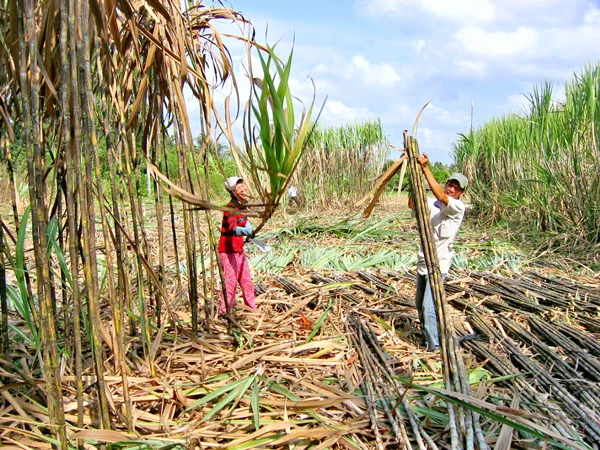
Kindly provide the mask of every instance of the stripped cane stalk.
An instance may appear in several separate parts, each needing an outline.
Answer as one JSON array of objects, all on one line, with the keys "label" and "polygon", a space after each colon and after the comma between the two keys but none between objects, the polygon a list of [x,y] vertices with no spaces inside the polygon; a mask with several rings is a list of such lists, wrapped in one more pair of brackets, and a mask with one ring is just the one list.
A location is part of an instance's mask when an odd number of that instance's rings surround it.
[{"label": "stripped cane stalk", "polygon": [[[210,272],[210,277],[214,279],[215,262],[218,256],[218,252],[208,251],[209,260],[208,271],[205,262],[204,245],[200,245],[200,250],[202,277],[202,284],[204,300],[205,326],[206,331],[210,331],[210,326],[213,307],[213,299],[215,296],[215,287],[214,283],[209,283],[207,276]],[[210,179],[209,164],[209,155],[207,147],[208,135],[203,144],[203,148],[201,154],[203,164],[202,165],[204,170],[203,174],[205,182],[203,188],[203,196],[208,197],[208,188]],[[207,227],[207,233],[204,233],[208,241],[208,249],[217,248],[215,244],[215,236],[213,228],[213,222],[210,218],[209,211],[205,211],[205,216]],[[198,230],[199,236],[202,236],[200,230]],[[200,177],[200,172],[197,177]]]},{"label": "stripped cane stalk", "polygon": [[[60,31],[61,73],[62,81],[59,87],[62,116],[62,141],[64,158],[66,186],[65,191],[65,198],[67,217],[67,226],[69,237],[68,243],[72,277],[72,294],[73,310],[71,314],[74,338],[74,361],[75,383],[77,395],[77,420],[78,426],[83,426],[83,363],[81,333],[81,311],[80,286],[78,274],[79,270],[79,262],[77,220],[77,210],[74,198],[77,192],[78,180],[76,180],[78,172],[74,153],[79,146],[79,119],[78,110],[70,107],[71,98],[74,106],[78,104],[77,88],[72,84],[77,82],[77,78],[71,79],[72,67],[71,62],[75,61],[74,28],[74,12],[75,4],[73,0],[66,2],[61,2],[60,8],[61,20]],[[71,127],[66,125],[72,123],[75,141],[71,141]],[[67,44],[67,39],[71,39],[72,54],[70,54]]]},{"label": "stripped cane stalk", "polygon": [[56,334],[54,308],[50,294],[50,273],[45,232],[47,223],[45,206],[44,171],[44,160],[42,152],[40,109],[39,83],[40,69],[38,65],[37,30],[35,22],[36,3],[30,0],[20,0],[17,5],[19,46],[20,54],[19,63],[20,85],[22,98],[23,124],[30,191],[30,200],[32,208],[32,236],[37,244],[34,248],[37,280],[37,290],[40,310],[39,317],[39,327],[42,338],[42,354],[47,385],[48,409],[51,424],[57,426],[53,431],[63,449],[67,449],[67,441],[59,369],[59,363]]},{"label": "stripped cane stalk", "polygon": [[[398,412],[398,404],[392,406],[391,399],[396,397],[400,398],[402,393],[397,392],[397,387],[395,382],[389,374],[389,367],[386,363],[382,350],[372,331],[363,326],[358,317],[351,317],[346,321],[349,331],[349,335],[353,345],[360,357],[361,365],[365,369],[367,386],[371,386],[377,393],[377,398],[382,405],[396,436],[397,444],[402,448],[408,448],[409,441],[403,419]],[[420,449],[425,449],[418,427],[413,427],[418,444]],[[394,419],[395,414],[398,420]]]},{"label": "stripped cane stalk", "polygon": [[[164,198],[156,180],[153,177],[152,184],[155,201],[155,206],[157,226],[158,242],[158,259],[159,269],[157,275],[161,283],[163,291],[166,291],[165,268],[165,242],[164,219]],[[163,137],[160,131],[160,125],[158,121],[153,122],[155,134],[154,138],[156,145],[152,146],[154,154],[152,158],[157,158],[158,162],[165,156],[163,150]],[[157,326],[160,327],[161,322],[162,300],[161,296],[157,294],[155,307]]]},{"label": "stripped cane stalk", "polygon": [[[98,152],[95,152],[96,162],[96,173],[104,242],[106,262],[106,276],[110,302],[113,313],[113,343],[112,348],[114,356],[115,371],[121,375],[123,398],[127,428],[129,432],[133,432],[133,421],[130,397],[128,376],[129,372],[127,365],[124,343],[123,323],[123,306],[122,297],[118,290],[119,279],[121,278],[121,267],[124,261],[119,261],[117,252],[113,252],[116,242],[111,234],[110,224],[104,206],[106,199],[103,193],[101,173],[100,169],[101,165]],[[103,129],[108,155],[112,154],[114,142],[114,133],[110,124],[114,119],[108,107],[108,95],[105,86],[113,80],[105,80],[103,70],[98,71],[103,121]],[[113,259],[117,254],[117,285],[115,285],[115,265]],[[101,67],[101,52],[98,52],[97,67]],[[114,186],[115,180],[111,178],[111,193],[114,193]],[[120,234],[119,227],[114,227],[116,233]],[[112,168],[115,164],[109,164]]]},{"label": "stripped cane stalk", "polygon": [[81,110],[81,117],[84,131],[82,140],[83,158],[86,162],[84,170],[83,182],[80,186],[82,212],[81,216],[83,236],[84,272],[86,280],[93,349],[94,365],[98,382],[97,387],[100,413],[103,428],[110,429],[109,406],[106,394],[106,386],[104,378],[104,361],[101,332],[102,326],[99,309],[98,274],[97,270],[95,213],[94,198],[93,154],[97,149],[97,140],[95,130],[93,107],[95,101],[91,83],[89,25],[89,4],[81,1],[77,18],[82,39],[77,41],[77,51],[79,75],[79,87]]},{"label": "stripped cane stalk", "polygon": [[130,132],[124,132],[128,135],[125,144],[125,163],[127,178],[127,185],[131,211],[131,215],[133,234],[133,241],[136,252],[136,266],[137,288],[138,308],[140,316],[140,324],[142,336],[142,342],[144,354],[148,361],[150,372],[153,377],[156,375],[155,370],[153,354],[151,346],[151,339],[149,318],[147,313],[146,298],[144,287],[143,258],[140,233],[139,222],[143,220],[143,214],[138,209],[135,188],[138,184],[139,179],[137,169],[132,168],[132,162],[136,161],[135,154],[135,140]]},{"label": "stripped cane stalk", "polygon": [[[442,354],[442,366],[445,384],[448,389],[452,389],[450,353],[448,347],[445,309],[444,305],[445,299],[442,283],[437,254],[433,241],[432,225],[429,219],[429,210],[427,205],[421,172],[417,160],[419,154],[416,139],[405,132],[405,148],[409,158],[409,172],[413,191],[414,207],[418,225],[421,242],[421,247],[424,253],[432,291],[438,317],[439,330]],[[459,449],[459,442],[458,425],[453,404],[448,402],[448,409],[452,448]]]},{"label": "stripped cane stalk", "polygon": [[[182,211],[184,227],[184,239],[186,255],[188,283],[188,294],[192,319],[192,333],[195,335],[198,331],[198,295],[197,258],[195,250],[196,246],[195,213],[187,207]],[[183,133],[181,131],[177,142],[179,169],[182,182],[186,187],[188,191],[194,194],[193,184],[188,161],[187,154],[192,150],[185,144]]]},{"label": "stripped cane stalk", "polygon": [[[365,402],[367,405],[369,412],[369,416],[372,428],[375,434],[377,446],[378,449],[383,449],[384,447],[377,420],[376,396],[374,395],[371,378],[367,376],[362,382],[366,395]],[[354,347],[358,350],[361,349],[359,338],[355,333],[350,333],[350,337]]]},{"label": "stripped cane stalk", "polygon": [[4,230],[2,217],[0,213],[0,320],[0,357],[5,358],[8,353],[9,348],[8,341],[9,343],[8,334],[8,309],[6,287],[6,274],[4,260]]},{"label": "stripped cane stalk", "polygon": [[[112,145],[107,145],[107,155],[109,155],[116,164],[109,164],[111,200],[111,215],[113,219],[113,237],[116,256],[118,275],[117,296],[118,294],[117,308],[115,311],[115,331],[117,335],[121,335],[121,342],[124,342],[124,336],[125,322],[124,313],[125,309],[132,310],[131,301],[132,296],[130,281],[126,269],[129,265],[127,253],[124,251],[125,247],[124,243],[123,232],[124,223],[122,219],[123,215],[120,206],[123,195],[121,188],[121,184],[117,184],[116,166],[120,168],[120,172],[123,173],[122,166],[122,153],[123,146],[122,142],[117,141]],[[130,316],[129,325],[129,330],[131,335],[135,335],[135,324]]]}]

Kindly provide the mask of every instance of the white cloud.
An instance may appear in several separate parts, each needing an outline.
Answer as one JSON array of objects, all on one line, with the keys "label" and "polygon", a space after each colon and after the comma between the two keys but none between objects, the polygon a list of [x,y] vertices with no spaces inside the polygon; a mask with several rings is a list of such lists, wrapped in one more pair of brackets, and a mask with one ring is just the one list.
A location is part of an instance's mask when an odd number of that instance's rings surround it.
[{"label": "white cloud", "polygon": [[512,94],[507,97],[505,104],[505,113],[509,114],[513,113],[521,115],[527,114],[530,110],[530,102],[526,95],[522,94]]},{"label": "white cloud", "polygon": [[576,28],[566,29],[548,29],[544,31],[543,40],[545,45],[539,49],[541,52],[545,50],[544,54],[549,58],[555,58],[560,57],[563,61],[578,60],[584,59],[595,60],[600,58],[600,48],[597,43],[600,39],[600,23],[595,25],[584,25]]},{"label": "white cloud", "polygon": [[461,127],[465,125],[465,117],[461,114],[457,114],[456,112],[452,112],[439,106],[431,101],[427,106],[423,113],[423,121],[432,125],[447,127]]},{"label": "white cloud", "polygon": [[[388,103],[388,107],[387,110],[379,114],[384,124],[391,128],[407,127],[412,124],[419,110],[410,106],[407,104],[400,101],[393,101]],[[386,131],[390,131],[392,130],[386,127]]]},{"label": "white cloud", "polygon": [[483,56],[490,59],[499,58],[510,57],[514,55],[520,55],[525,52],[530,53],[532,49],[538,45],[538,35],[535,29],[520,27],[511,32],[489,32],[481,28],[473,26],[469,26],[461,29],[456,35],[457,41],[466,49],[471,53]]},{"label": "white cloud", "polygon": [[447,20],[465,23],[473,23],[488,22],[494,19],[496,15],[496,6],[493,1],[487,0],[373,0],[369,11],[373,14],[395,14],[405,16],[412,10],[416,10],[425,13],[433,15],[438,19]]},{"label": "white cloud", "polygon": [[420,40],[414,41],[411,44],[413,48],[417,53],[421,52],[426,45],[425,41],[422,39],[418,39]]},{"label": "white cloud", "polygon": [[352,122],[376,119],[378,115],[366,108],[356,108],[350,107],[338,100],[328,100],[321,115],[321,119],[320,122],[327,126],[340,126],[344,124]]},{"label": "white cloud", "polygon": [[[367,86],[376,90],[381,89],[387,89],[396,86],[400,83],[405,81],[405,76],[401,76],[393,66],[392,64],[386,62],[374,63],[362,55],[358,54],[348,60],[340,55],[330,55],[326,58],[322,59],[312,67],[309,74],[318,75],[320,80],[345,78],[349,85],[358,85]],[[338,92],[344,88],[344,86],[329,86],[333,88]]]},{"label": "white cloud", "polygon": [[600,9],[594,6],[595,5],[590,5],[588,11],[585,13],[584,18],[584,23],[590,25],[600,25]]},{"label": "white cloud", "polygon": [[434,129],[425,127],[419,127],[416,137],[419,143],[419,148],[422,153],[426,153],[430,158],[431,162],[439,161],[446,164],[452,152],[452,143],[457,140],[457,134],[455,133],[444,131],[438,128]]},{"label": "white cloud", "polygon": [[574,25],[580,21],[581,13],[584,9],[588,8],[588,0],[529,0],[525,1],[521,0],[495,0],[499,6],[497,9],[497,21],[511,26],[526,25],[534,27],[546,27],[559,26],[567,24]]},{"label": "white cloud", "polygon": [[472,77],[483,78],[487,73],[487,65],[485,61],[479,60],[481,61],[462,59],[455,62],[456,69],[460,74]]},{"label": "white cloud", "polygon": [[[404,3],[403,0],[372,0],[369,10],[375,13],[380,13],[387,14],[396,12],[401,9],[402,4]],[[360,2],[364,6],[364,2]]]},{"label": "white cloud", "polygon": [[358,76],[366,83],[373,86],[390,87],[401,81],[402,79],[391,65],[387,63],[374,64],[369,61],[362,55],[356,55],[351,59],[351,63],[346,70],[346,77],[351,78]]},{"label": "white cloud", "polygon": [[493,1],[487,0],[419,0],[420,5],[430,12],[446,19],[451,20],[471,23],[476,22],[487,22],[493,20],[496,14],[496,7]]}]

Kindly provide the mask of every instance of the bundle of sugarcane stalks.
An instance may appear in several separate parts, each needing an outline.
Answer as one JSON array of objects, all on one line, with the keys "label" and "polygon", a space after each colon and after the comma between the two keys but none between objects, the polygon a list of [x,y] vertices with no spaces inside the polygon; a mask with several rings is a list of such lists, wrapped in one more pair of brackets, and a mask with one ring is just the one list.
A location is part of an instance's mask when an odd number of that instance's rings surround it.
[{"label": "bundle of sugarcane stalks", "polygon": [[429,435],[424,431],[413,412],[406,396],[407,388],[398,378],[390,364],[376,334],[367,322],[362,321],[359,315],[354,314],[349,316],[346,323],[352,345],[359,354],[365,375],[362,384],[366,402],[373,431],[375,435],[377,448],[381,449],[386,448],[379,430],[380,423],[378,419],[377,406],[383,410],[388,421],[392,426],[395,445],[401,449],[408,449],[412,448],[404,423],[404,415],[407,417],[419,448],[424,450],[427,448],[425,443],[432,449],[438,448]]},{"label": "bundle of sugarcane stalks", "polygon": [[[420,235],[421,245],[424,255],[437,314],[444,378],[446,388],[470,396],[472,395],[464,365],[451,323],[447,319],[446,302],[442,276],[439,267],[437,252],[434,240],[423,180],[417,159],[419,152],[417,140],[405,132],[405,148],[409,161],[408,165],[415,207],[414,208]],[[484,449],[488,447],[481,431],[478,413],[458,408],[452,403],[448,403],[449,424],[451,429],[452,449],[462,448],[460,441],[464,440],[467,449],[475,449],[475,439],[479,448]]]}]

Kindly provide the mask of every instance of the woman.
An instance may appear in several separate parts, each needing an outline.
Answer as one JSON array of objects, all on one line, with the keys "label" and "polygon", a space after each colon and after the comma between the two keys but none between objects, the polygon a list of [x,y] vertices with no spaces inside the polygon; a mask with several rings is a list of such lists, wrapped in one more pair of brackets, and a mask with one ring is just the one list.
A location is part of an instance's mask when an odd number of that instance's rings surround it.
[{"label": "woman", "polygon": [[251,309],[258,311],[255,301],[254,287],[250,270],[244,251],[244,243],[245,237],[254,237],[254,231],[245,214],[246,207],[244,205],[248,203],[248,188],[243,179],[233,176],[226,180],[225,187],[231,195],[231,200],[227,206],[237,209],[240,213],[224,212],[218,250],[224,277],[225,285],[219,308],[219,314],[231,313],[234,307],[237,287],[239,283],[244,301]]}]

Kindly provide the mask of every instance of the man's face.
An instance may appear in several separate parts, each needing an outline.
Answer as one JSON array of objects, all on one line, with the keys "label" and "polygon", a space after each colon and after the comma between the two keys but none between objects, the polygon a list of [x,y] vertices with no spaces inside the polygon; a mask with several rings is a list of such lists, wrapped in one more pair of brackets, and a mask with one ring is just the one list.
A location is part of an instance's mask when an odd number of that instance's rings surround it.
[{"label": "man's face", "polygon": [[448,196],[458,200],[463,195],[464,191],[460,186],[460,184],[455,180],[450,180],[446,183],[445,187],[445,191]]},{"label": "man's face", "polygon": [[241,201],[245,201],[249,199],[248,189],[247,185],[243,182],[238,182],[233,192],[236,197]]}]

